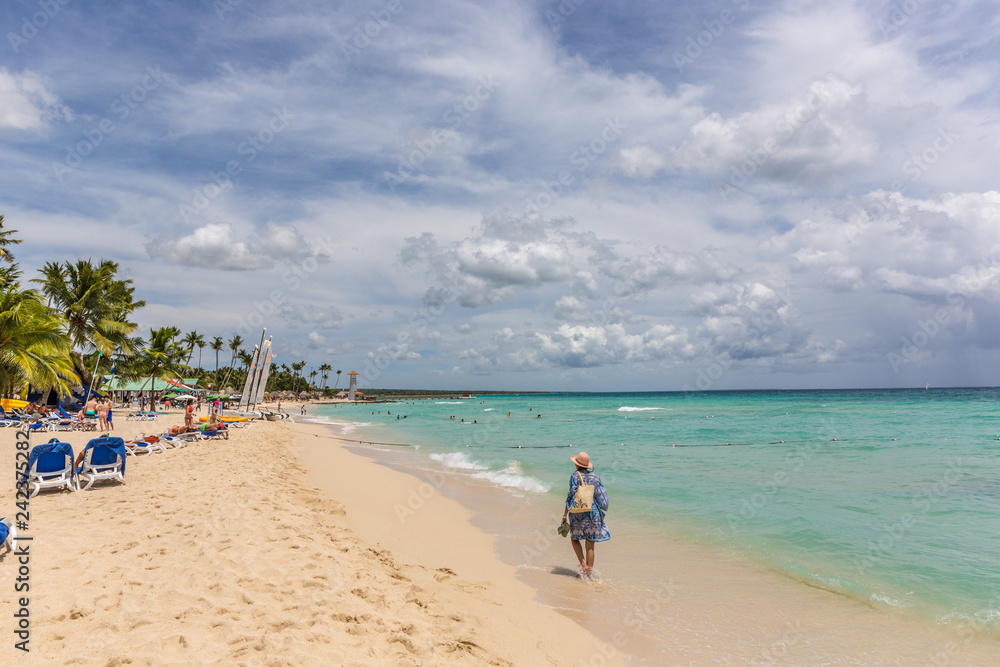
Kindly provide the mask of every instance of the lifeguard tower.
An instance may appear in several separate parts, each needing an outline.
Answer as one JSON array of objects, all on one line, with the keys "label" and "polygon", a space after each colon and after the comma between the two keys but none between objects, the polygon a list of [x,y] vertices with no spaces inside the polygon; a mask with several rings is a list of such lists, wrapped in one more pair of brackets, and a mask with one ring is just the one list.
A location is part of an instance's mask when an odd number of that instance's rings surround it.
[{"label": "lifeguard tower", "polygon": [[348,373],[350,381],[349,383],[348,396],[349,400],[353,402],[356,400],[357,382],[357,377],[359,373],[355,371],[352,371]]}]

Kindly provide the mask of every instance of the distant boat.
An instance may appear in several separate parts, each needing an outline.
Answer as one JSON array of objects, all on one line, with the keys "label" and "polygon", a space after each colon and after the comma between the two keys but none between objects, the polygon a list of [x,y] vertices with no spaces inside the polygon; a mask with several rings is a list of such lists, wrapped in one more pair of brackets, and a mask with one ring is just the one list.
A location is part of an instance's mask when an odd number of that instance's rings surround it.
[{"label": "distant boat", "polygon": [[925,391],[929,390],[929,383],[927,383],[925,387]]}]

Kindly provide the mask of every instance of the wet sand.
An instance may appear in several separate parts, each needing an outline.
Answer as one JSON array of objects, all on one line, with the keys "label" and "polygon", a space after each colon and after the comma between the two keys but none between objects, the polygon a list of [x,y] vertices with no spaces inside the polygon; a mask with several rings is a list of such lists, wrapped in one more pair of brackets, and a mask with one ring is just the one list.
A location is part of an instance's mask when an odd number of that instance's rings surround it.
[{"label": "wet sand", "polygon": [[[990,629],[973,623],[947,625],[819,588],[761,565],[741,559],[681,534],[655,533],[639,522],[622,521],[609,512],[612,541],[597,545],[597,565],[604,582],[590,586],[574,577],[575,560],[568,541],[554,532],[561,510],[559,494],[525,498],[454,471],[444,470],[412,450],[353,446],[347,450],[381,462],[384,466],[416,476],[410,487],[435,498],[440,495],[457,501],[470,512],[472,522],[494,538],[493,546],[501,561],[517,569],[518,578],[536,590],[536,599],[577,622],[628,659],[628,664],[668,665],[739,664],[807,665],[1000,665],[1000,641]],[[345,448],[345,442],[333,440],[316,446],[310,455],[319,465],[312,471],[317,480],[328,474],[323,463],[328,452]]]}]

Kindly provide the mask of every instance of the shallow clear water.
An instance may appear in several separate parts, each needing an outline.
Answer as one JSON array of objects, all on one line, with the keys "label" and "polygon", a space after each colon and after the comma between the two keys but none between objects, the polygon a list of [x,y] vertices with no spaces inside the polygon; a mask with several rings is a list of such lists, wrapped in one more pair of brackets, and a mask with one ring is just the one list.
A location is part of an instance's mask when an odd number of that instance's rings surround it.
[{"label": "shallow clear water", "polygon": [[557,508],[573,468],[567,456],[582,449],[589,453],[611,497],[610,527],[614,536],[616,519],[675,535],[679,532],[774,568],[796,578],[881,605],[907,608],[949,623],[971,619],[1000,626],[1000,576],[995,565],[1000,561],[1000,468],[994,460],[1000,437],[1000,389],[935,389],[690,393],[564,394],[478,397],[470,400],[422,400],[395,404],[322,406],[312,412],[339,420],[371,423],[363,437],[410,445],[443,466]]}]

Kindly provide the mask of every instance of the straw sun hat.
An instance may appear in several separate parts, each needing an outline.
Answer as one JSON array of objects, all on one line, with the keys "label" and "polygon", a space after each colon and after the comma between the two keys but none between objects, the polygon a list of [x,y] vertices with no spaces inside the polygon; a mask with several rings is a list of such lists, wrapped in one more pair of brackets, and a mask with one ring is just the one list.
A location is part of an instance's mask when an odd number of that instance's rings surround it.
[{"label": "straw sun hat", "polygon": [[575,456],[571,456],[570,459],[573,463],[580,467],[584,468],[589,469],[593,468],[593,464],[590,459],[589,455],[585,452],[582,451]]}]

